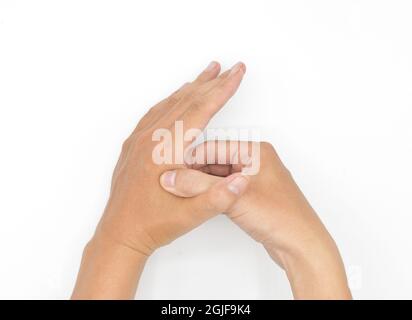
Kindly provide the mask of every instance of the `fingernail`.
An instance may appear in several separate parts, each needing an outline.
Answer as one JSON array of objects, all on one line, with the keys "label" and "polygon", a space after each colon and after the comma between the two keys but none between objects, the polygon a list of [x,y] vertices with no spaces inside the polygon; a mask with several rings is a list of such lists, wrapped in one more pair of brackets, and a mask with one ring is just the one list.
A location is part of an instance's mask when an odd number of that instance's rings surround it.
[{"label": "fingernail", "polygon": [[248,182],[247,178],[246,178],[243,176],[238,176],[229,183],[228,186],[229,191],[237,195],[240,194],[246,189]]},{"label": "fingernail", "polygon": [[214,61],[212,61],[212,63],[211,61],[205,70],[207,71],[211,71],[216,67],[217,63]]},{"label": "fingernail", "polygon": [[174,188],[175,184],[176,175],[176,171],[168,171],[163,174],[162,177],[163,186],[167,188]]},{"label": "fingernail", "polygon": [[239,71],[244,68],[244,64],[241,62],[236,63],[233,67],[232,67],[230,72],[229,75],[231,75],[235,74]]}]

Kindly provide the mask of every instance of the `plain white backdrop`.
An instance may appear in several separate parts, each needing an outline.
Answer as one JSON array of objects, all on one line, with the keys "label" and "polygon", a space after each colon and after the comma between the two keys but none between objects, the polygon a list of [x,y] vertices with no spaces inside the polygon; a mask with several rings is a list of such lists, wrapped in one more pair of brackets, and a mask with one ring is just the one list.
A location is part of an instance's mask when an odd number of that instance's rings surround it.
[{"label": "plain white backdrop", "polygon": [[[22,1],[0,0],[0,298],[69,298],[74,283],[84,245],[91,236],[107,200],[111,176],[122,143],[142,115],[155,103],[192,78],[213,59],[220,61],[225,69],[240,59],[246,63],[248,70],[239,92],[212,121],[211,127],[259,127],[263,140],[271,141],[337,242],[346,264],[355,298],[412,298],[412,125],[412,2],[388,0],[262,1]],[[286,277],[260,247],[222,216],[214,219],[159,251],[149,260],[141,280],[137,298],[242,298],[289,299],[291,294]]]}]

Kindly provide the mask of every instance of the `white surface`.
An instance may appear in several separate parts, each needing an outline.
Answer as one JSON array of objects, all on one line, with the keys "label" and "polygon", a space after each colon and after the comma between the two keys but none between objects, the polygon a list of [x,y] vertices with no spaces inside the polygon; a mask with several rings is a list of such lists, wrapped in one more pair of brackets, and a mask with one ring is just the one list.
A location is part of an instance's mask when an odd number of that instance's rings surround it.
[{"label": "white surface", "polygon": [[[203,1],[0,1],[0,298],[68,298],[76,276],[83,247],[91,235],[105,204],[111,175],[122,141],[149,107],[193,76],[212,59],[217,59],[226,67],[241,59],[248,65],[247,75],[238,94],[214,120],[212,126],[256,126],[262,129],[262,138],[273,143],[336,240],[350,272],[356,298],[412,298],[412,189],[412,128],[412,1]],[[221,216],[157,252],[148,264],[142,278],[138,298],[291,298],[290,290],[283,274],[262,249]]]}]

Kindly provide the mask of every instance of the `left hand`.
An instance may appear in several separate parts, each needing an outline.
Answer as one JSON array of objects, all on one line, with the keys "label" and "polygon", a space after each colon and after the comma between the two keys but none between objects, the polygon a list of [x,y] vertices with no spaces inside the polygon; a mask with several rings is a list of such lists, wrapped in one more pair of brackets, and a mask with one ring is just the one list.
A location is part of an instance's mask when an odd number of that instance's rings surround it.
[{"label": "left hand", "polygon": [[[239,63],[219,76],[220,68],[219,63],[213,62],[192,83],[188,83],[170,96],[152,108],[141,120],[134,131],[125,142],[113,175],[110,197],[96,234],[112,239],[117,243],[128,247],[148,256],[157,248],[170,242],[199,225],[203,222],[231,206],[246,188],[248,182],[247,178],[237,175],[230,177],[213,187],[209,192],[190,199],[177,198],[163,190],[159,183],[160,174],[166,170],[186,167],[183,163],[155,164],[153,158],[153,150],[159,142],[153,140],[153,133],[158,129],[168,129],[174,142],[174,128],[176,121],[182,121],[185,131],[195,128],[202,131],[213,116],[228,100],[236,91],[239,86],[245,72],[245,67],[243,63]],[[211,200],[218,196],[222,199],[217,208]],[[173,148],[174,155],[179,151],[177,145],[173,144],[165,147]],[[182,141],[183,147],[188,147],[192,141]],[[233,192],[234,188],[228,188],[231,184],[238,192]]]},{"label": "left hand", "polygon": [[[244,63],[239,63],[219,76],[220,68],[219,63],[212,63],[191,83],[186,84],[170,96],[156,105],[144,116],[130,136],[124,143],[119,159],[113,174],[110,196],[104,213],[93,237],[84,250],[81,266],[72,298],[77,299],[124,299],[133,297],[147,257],[159,247],[167,244],[220,212],[227,210],[245,191],[249,180],[237,173],[224,179],[207,192],[189,199],[178,198],[162,189],[159,183],[159,179],[163,171],[181,168],[185,168],[184,162],[180,163],[155,164],[153,157],[153,152],[159,142],[153,141],[153,135],[159,129],[168,129],[173,140],[175,122],[181,120],[184,126],[183,134],[190,129],[203,130],[210,119],[230,98],[238,88],[245,72]],[[173,148],[173,154],[182,150],[172,143],[164,147]],[[179,141],[184,148],[190,145],[191,141]],[[218,197],[221,199],[218,206],[213,199]],[[172,181],[174,177],[170,176],[168,180]]]}]

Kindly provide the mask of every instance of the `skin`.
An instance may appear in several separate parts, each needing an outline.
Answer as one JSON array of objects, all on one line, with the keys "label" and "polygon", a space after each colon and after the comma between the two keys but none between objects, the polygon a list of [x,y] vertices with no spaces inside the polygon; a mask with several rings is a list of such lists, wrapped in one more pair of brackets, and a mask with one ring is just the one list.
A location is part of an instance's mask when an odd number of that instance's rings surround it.
[{"label": "skin", "polygon": [[[269,144],[261,143],[261,165],[259,174],[251,177],[241,173],[243,167],[233,163],[234,155],[226,154],[221,165],[205,164],[154,164],[151,153],[158,142],[152,140],[152,133],[159,128],[168,128],[173,133],[175,121],[183,121],[185,131],[192,128],[203,130],[213,116],[237,90],[246,70],[244,63],[239,63],[220,75],[220,65],[213,61],[193,82],[187,83],[169,97],[157,104],[141,119],[136,128],[125,142],[113,175],[110,196],[105,210],[93,236],[85,248],[76,284],[72,295],[72,299],[133,299],[141,273],[147,260],[156,249],[167,244],[223,211],[254,239],[262,243],[272,258],[287,272],[295,298],[350,298],[343,265],[336,246],[330,236]],[[196,147],[195,154],[208,143]],[[187,141],[183,147],[188,147],[191,141]]]},{"label": "skin", "polygon": [[[156,249],[167,244],[198,226],[207,220],[231,207],[246,189],[249,179],[239,174],[233,174],[216,184],[206,192],[188,199],[175,196],[163,190],[158,180],[164,171],[187,167],[183,164],[177,165],[170,164],[160,165],[155,164],[152,158],[152,151],[159,142],[152,140],[153,132],[159,128],[167,128],[174,132],[175,121],[183,121],[186,130],[190,128],[204,129],[210,119],[230,98],[238,88],[245,72],[245,64],[239,63],[219,76],[220,68],[218,63],[213,62],[191,83],[187,83],[169,97],[154,106],[141,120],[131,135],[125,141],[117,164],[114,171],[109,199],[103,215],[97,227],[94,235],[85,248],[76,284],[72,295],[72,299],[129,299],[134,297],[140,275],[147,259]],[[219,196],[223,200],[216,206],[212,200]],[[184,146],[191,145],[189,140]]]},{"label": "skin", "polygon": [[[249,187],[240,199],[226,211],[228,217],[255,240],[262,244],[272,259],[286,271],[295,299],[350,299],[351,295],[347,282],[345,271],[338,249],[334,241],[278,156],[271,144],[264,142],[260,143],[260,169],[257,175],[250,176]],[[201,194],[223,179],[234,172],[242,171],[242,166],[238,164],[232,165],[231,162],[240,163],[240,159],[245,156],[238,152],[234,154],[230,152],[229,143],[246,144],[251,149],[251,142],[241,142],[211,141],[196,147],[207,157],[208,144],[215,144],[215,150],[223,150],[227,152],[215,152],[220,164],[204,165],[195,165],[188,169],[180,169],[164,173],[161,179],[162,186],[169,192],[181,197],[190,197]],[[171,174],[175,177],[173,185],[166,177]],[[248,151],[247,147],[237,149]],[[219,202],[219,197],[213,200]]]}]

